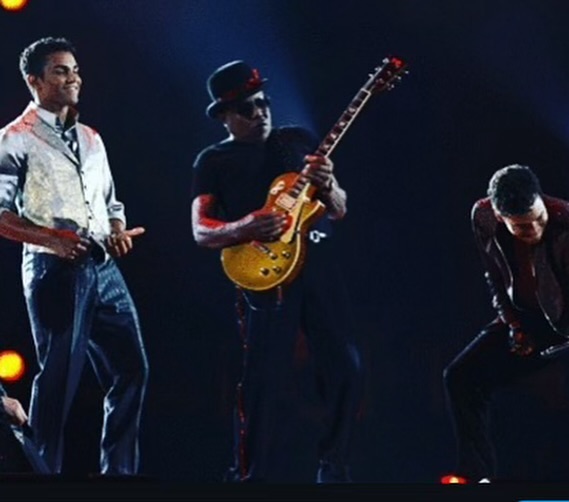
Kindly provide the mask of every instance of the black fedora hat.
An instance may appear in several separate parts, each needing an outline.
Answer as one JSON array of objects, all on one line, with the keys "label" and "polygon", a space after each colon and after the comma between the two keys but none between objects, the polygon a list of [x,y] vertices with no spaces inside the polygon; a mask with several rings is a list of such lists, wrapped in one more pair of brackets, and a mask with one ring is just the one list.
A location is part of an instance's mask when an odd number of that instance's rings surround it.
[{"label": "black fedora hat", "polygon": [[207,88],[212,101],[208,106],[205,113],[211,118],[215,118],[217,114],[231,104],[246,98],[260,91],[268,79],[260,77],[258,70],[252,68],[247,64],[240,60],[236,60],[228,63],[216,69],[209,77],[207,81]]}]

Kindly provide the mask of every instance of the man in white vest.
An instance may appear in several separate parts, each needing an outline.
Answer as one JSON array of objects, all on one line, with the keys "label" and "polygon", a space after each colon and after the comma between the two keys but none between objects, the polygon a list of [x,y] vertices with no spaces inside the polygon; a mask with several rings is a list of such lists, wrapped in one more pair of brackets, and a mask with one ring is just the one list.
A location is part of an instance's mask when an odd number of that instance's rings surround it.
[{"label": "man in white vest", "polygon": [[24,291],[39,367],[32,386],[29,415],[38,448],[53,473],[61,472],[63,460],[63,435],[65,424],[86,358],[90,361],[105,393],[100,462],[101,473],[117,475],[137,474],[139,460],[138,451],[139,426],[148,370],[136,309],[114,258],[126,255],[132,248],[132,239],[145,231],[141,226],[127,231],[124,207],[117,199],[103,141],[97,132],[79,122],[76,107],[82,82],[75,57],[75,49],[67,39],[47,37],[36,41],[26,48],[20,56],[20,69],[33,98],[23,114],[0,130],[0,236],[23,243],[22,272]]}]

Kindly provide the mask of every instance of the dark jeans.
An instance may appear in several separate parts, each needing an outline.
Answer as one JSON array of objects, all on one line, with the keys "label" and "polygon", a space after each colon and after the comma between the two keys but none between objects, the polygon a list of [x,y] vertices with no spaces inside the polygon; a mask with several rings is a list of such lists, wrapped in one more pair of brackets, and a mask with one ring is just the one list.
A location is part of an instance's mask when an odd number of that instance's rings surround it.
[{"label": "dark jeans", "polygon": [[36,444],[52,472],[59,473],[62,466],[64,426],[78,385],[86,357],[90,360],[99,382],[105,392],[100,461],[101,472],[105,474],[135,474],[139,468],[138,435],[148,370],[136,309],[120,272],[113,260],[102,261],[102,256],[90,255],[79,263],[74,264],[49,254],[25,254],[23,262],[23,283],[39,368],[32,385],[30,408],[30,424],[35,433]]},{"label": "dark jeans", "polygon": [[[529,356],[523,357],[510,353],[508,343],[508,326],[499,320],[495,320],[484,328],[479,334],[448,366],[443,373],[447,400],[453,423],[457,444],[457,473],[473,480],[478,480],[484,477],[493,478],[496,473],[496,459],[492,439],[489,432],[489,407],[491,398],[495,391],[550,364],[555,359],[547,359],[540,357],[537,351]],[[541,348],[567,341],[559,335],[555,335],[545,319],[528,318],[521,323],[525,331],[532,334]]]},{"label": "dark jeans", "polygon": [[265,481],[268,471],[277,463],[280,452],[272,450],[275,437],[283,426],[278,411],[287,380],[291,377],[295,341],[300,329],[305,334],[316,371],[317,387],[326,406],[327,424],[318,445],[318,454],[321,461],[343,466],[347,463],[352,432],[361,398],[362,368],[360,356],[353,339],[353,330],[348,298],[342,285],[337,267],[323,248],[328,244],[320,243],[309,248],[309,257],[302,272],[291,285],[283,289],[281,300],[277,292],[257,293],[245,292],[245,325],[243,345],[243,375],[238,385],[234,421],[234,449],[235,463],[228,476],[233,481]]}]

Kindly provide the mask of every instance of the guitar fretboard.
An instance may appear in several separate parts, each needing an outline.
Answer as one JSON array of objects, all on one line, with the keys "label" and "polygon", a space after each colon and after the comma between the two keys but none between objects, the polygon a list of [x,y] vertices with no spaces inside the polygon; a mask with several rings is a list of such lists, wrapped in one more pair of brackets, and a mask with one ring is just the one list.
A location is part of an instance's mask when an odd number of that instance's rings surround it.
[{"label": "guitar fretboard", "polygon": [[[395,85],[395,81],[400,79],[402,74],[406,72],[406,65],[402,60],[392,57],[383,59],[381,66],[377,68],[358,92],[320,144],[315,153],[328,158],[357,116],[373,94],[392,89]],[[310,190],[310,181],[300,176],[299,176],[289,192],[289,195],[296,197],[304,190]]]},{"label": "guitar fretboard", "polygon": [[356,117],[363,108],[366,103],[371,96],[371,92],[364,86],[353,99],[350,104],[345,110],[330,131],[323,140],[315,152],[325,157],[329,157],[332,152]]}]

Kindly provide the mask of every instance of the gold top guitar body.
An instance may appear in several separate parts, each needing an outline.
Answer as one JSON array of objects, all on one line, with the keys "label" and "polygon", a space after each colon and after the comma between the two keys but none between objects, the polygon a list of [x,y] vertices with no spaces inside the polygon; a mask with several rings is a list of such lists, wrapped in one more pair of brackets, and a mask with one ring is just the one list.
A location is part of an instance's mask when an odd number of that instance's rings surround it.
[{"label": "gold top guitar body", "polygon": [[289,194],[293,191],[298,178],[298,173],[286,173],[276,178],[271,185],[264,209],[272,211],[280,211],[287,214],[289,221],[288,228],[276,242],[264,242],[254,241],[222,249],[222,265],[227,276],[236,284],[245,289],[256,291],[265,291],[291,282],[298,274],[304,261],[305,249],[305,236],[311,224],[325,212],[325,206],[320,200],[310,198],[312,190],[308,185],[295,197]]},{"label": "gold top guitar body", "polygon": [[[284,212],[287,216],[289,224],[287,229],[277,241],[271,242],[254,241],[224,248],[221,253],[222,266],[227,277],[235,284],[244,289],[254,291],[266,291],[288,284],[296,278],[302,267],[306,251],[306,235],[313,222],[325,213],[325,205],[315,197],[316,189],[296,172],[282,174],[272,181],[263,210]],[[317,149],[315,153],[328,157],[346,131],[372,94],[392,89],[401,76],[407,72],[405,63],[397,58],[391,57],[384,60],[361,88]]]}]

